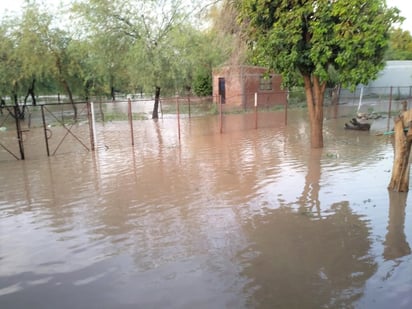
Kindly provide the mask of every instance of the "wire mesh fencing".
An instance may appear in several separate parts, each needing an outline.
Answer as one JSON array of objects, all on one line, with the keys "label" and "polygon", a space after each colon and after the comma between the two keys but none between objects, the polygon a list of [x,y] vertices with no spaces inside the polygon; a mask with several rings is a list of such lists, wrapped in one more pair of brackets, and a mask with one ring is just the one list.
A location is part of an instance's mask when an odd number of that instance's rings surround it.
[{"label": "wire mesh fencing", "polygon": [[[181,119],[212,116],[215,120],[215,127],[205,126],[205,130],[223,133],[229,126],[226,116],[241,113],[251,113],[245,126],[250,129],[259,127],[259,120],[267,116],[268,112],[282,112],[284,116],[277,117],[275,121],[287,124],[287,108],[306,105],[305,92],[301,89],[294,89],[287,92],[287,101],[259,101],[259,94],[253,93],[235,96],[225,103],[218,97],[197,97],[187,96],[161,97],[158,102],[158,118],[165,120],[165,125],[155,127],[152,132],[140,123],[152,119],[155,102],[153,98],[126,98],[115,101],[105,101],[99,98],[92,98],[90,102],[64,103],[49,103],[44,101],[36,106],[30,105],[20,106],[8,105],[2,107],[0,117],[0,160],[21,159],[31,159],[46,156],[53,156],[69,153],[83,153],[101,149],[116,148],[142,143],[149,138],[155,138],[156,130],[165,130],[164,136],[172,140],[181,140]],[[388,120],[404,107],[410,108],[412,88],[412,87],[360,87],[352,92],[342,89],[338,91],[338,100],[334,102],[333,98],[336,94],[336,89],[327,89],[325,93],[325,106],[336,104],[341,107],[347,107],[350,113],[383,113],[389,115]]]}]

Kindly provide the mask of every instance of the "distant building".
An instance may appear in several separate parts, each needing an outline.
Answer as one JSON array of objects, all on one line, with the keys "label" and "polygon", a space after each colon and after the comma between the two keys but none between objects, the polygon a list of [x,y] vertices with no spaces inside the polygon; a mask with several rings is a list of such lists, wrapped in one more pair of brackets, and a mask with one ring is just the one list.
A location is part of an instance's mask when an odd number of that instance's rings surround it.
[{"label": "distant building", "polygon": [[[361,92],[361,88],[363,96],[372,95],[377,95],[379,96],[384,95],[389,96],[392,86],[392,95],[399,97],[410,97],[412,94],[412,61],[402,61],[387,61],[385,67],[378,75],[377,79],[371,81],[366,85],[358,85],[354,94],[358,96]],[[350,96],[351,92],[345,88],[341,93],[341,96]]]},{"label": "distant building", "polygon": [[285,104],[287,103],[287,90],[281,88],[281,84],[282,80],[280,75],[276,74],[268,74],[265,68],[254,66],[238,65],[240,66],[228,66],[217,68],[213,71],[213,94],[214,102],[225,104],[238,107],[249,108],[253,107],[255,103],[255,92],[257,95],[257,105],[266,107]]},{"label": "distant building", "polygon": [[372,81],[368,85],[368,87],[391,87],[389,86],[398,87],[408,87],[412,86],[412,61],[387,61],[385,67],[379,74],[377,79]]}]

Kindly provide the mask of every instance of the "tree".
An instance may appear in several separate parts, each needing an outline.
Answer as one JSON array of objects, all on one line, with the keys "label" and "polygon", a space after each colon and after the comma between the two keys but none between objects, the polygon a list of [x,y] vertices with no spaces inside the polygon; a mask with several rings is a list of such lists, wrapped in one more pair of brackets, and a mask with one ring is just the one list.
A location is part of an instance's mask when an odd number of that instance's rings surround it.
[{"label": "tree", "polygon": [[192,66],[190,61],[185,58],[186,52],[190,45],[183,46],[176,38],[185,36],[189,25],[194,25],[193,20],[197,15],[208,3],[197,1],[187,2],[183,0],[158,0],[154,1],[142,0],[138,1],[122,0],[105,1],[97,0],[91,0],[86,3],[79,3],[74,6],[74,11],[82,16],[87,26],[87,33],[92,36],[101,34],[122,39],[127,38],[130,48],[128,52],[126,71],[130,82],[128,86],[142,88],[149,92],[154,90],[155,96],[152,118],[157,119],[161,89],[171,91],[185,88],[193,73],[188,72]]},{"label": "tree", "polygon": [[11,25],[9,22],[3,21],[0,27],[0,39],[2,43],[0,46],[0,95],[1,97],[9,95],[17,101],[17,97],[18,73],[22,64],[14,57],[14,53],[16,49],[15,44],[10,35],[10,29]]},{"label": "tree", "polygon": [[47,35],[50,30],[51,24],[53,21],[53,16],[48,12],[42,10],[36,1],[26,0],[22,12],[21,18],[16,18],[11,36],[17,47],[12,54],[21,62],[21,69],[19,72],[19,82],[22,88],[25,92],[24,101],[24,106],[26,106],[29,95],[34,106],[36,104],[37,83],[51,77],[51,70],[53,66],[53,62],[49,56],[49,52],[47,46]]},{"label": "tree", "polygon": [[389,31],[392,24],[400,20],[398,8],[387,8],[384,0],[327,0],[291,1],[275,0],[271,1],[255,0],[242,0],[239,5],[240,19],[245,26],[248,41],[254,63],[260,64],[274,70],[282,75],[284,86],[289,87],[295,85],[298,81],[294,78],[296,70],[301,75],[304,85],[311,129],[311,148],[323,148],[323,103],[326,84],[331,78],[329,72],[331,67],[338,72],[339,80],[343,86],[354,88],[359,83],[367,84],[370,79],[376,78],[378,73],[383,67],[384,54],[388,46]]},{"label": "tree", "polygon": [[399,28],[390,30],[390,37],[389,48],[386,54],[386,60],[412,60],[412,37],[409,31],[404,31]]},{"label": "tree", "polygon": [[[53,79],[57,80],[60,85],[68,95],[74,110],[74,117],[77,118],[77,110],[74,102],[71,84],[76,78],[75,66],[73,64],[73,58],[69,53],[69,46],[72,40],[71,35],[66,31],[60,30],[54,23],[54,16],[46,10],[42,10],[35,0],[26,0],[23,8],[21,17],[13,17],[3,21],[3,27],[7,27],[7,31],[3,31],[4,42],[8,44],[3,54],[4,64],[10,68],[2,72],[1,78],[6,80],[7,87],[11,89],[10,93],[19,114],[20,119],[24,117],[24,110],[28,97],[31,96],[33,105],[36,105],[36,97],[35,88],[38,83],[43,84],[47,83],[49,88],[53,83]],[[18,98],[21,91],[25,94],[23,110],[18,103]]]}]

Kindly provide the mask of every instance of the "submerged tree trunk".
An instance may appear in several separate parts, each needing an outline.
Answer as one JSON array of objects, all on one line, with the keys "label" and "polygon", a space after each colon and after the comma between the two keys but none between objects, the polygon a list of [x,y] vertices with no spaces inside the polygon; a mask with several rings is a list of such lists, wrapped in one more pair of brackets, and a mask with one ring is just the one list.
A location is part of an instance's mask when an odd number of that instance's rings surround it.
[{"label": "submerged tree trunk", "polygon": [[69,97],[69,101],[71,104],[73,108],[74,114],[73,119],[76,120],[77,120],[78,115],[77,110],[77,108],[74,102],[72,92],[70,87],[66,79],[63,78],[61,81],[62,84],[65,90]]},{"label": "submerged tree trunk", "polygon": [[160,97],[160,87],[156,86],[155,93],[155,98],[153,111],[152,115],[152,119],[158,119],[158,113]]},{"label": "submerged tree trunk", "polygon": [[304,78],[305,91],[308,109],[311,131],[311,148],[323,148],[323,110],[324,94],[326,87],[326,83],[320,83],[318,77],[312,77],[308,75],[305,75]]},{"label": "submerged tree trunk", "polygon": [[341,84],[336,84],[332,90],[331,99],[331,104],[334,105],[338,105],[339,103],[340,94],[341,88]]},{"label": "submerged tree trunk", "polygon": [[115,93],[115,89],[112,85],[111,87],[111,97],[112,101],[115,101],[116,99]]},{"label": "submerged tree trunk", "polygon": [[85,101],[88,102],[89,102],[89,100],[90,90],[92,86],[92,82],[91,80],[87,80],[84,84]]},{"label": "submerged tree trunk", "polygon": [[24,105],[28,104],[27,103],[27,100],[29,96],[31,97],[33,106],[36,106],[37,104],[37,102],[35,96],[35,78],[33,78],[29,87],[26,95],[24,99]]},{"label": "submerged tree trunk", "polygon": [[58,70],[59,74],[60,83],[61,83],[64,89],[69,97],[69,101],[72,105],[74,113],[74,117],[73,115],[74,120],[77,120],[77,108],[75,104],[74,103],[72,92],[68,82],[66,78],[65,77],[62,63],[61,59],[59,55],[56,55],[56,66]]},{"label": "submerged tree trunk", "polygon": [[394,130],[395,140],[394,138],[395,148],[395,153],[392,171],[392,174],[388,189],[393,191],[400,192],[407,192],[409,188],[409,172],[410,174],[409,159],[412,142],[412,122],[409,122],[409,129],[406,135],[404,130],[403,115],[396,118],[395,123]]},{"label": "submerged tree trunk", "polygon": [[20,106],[18,102],[18,87],[17,82],[14,82],[13,84],[12,97],[14,103],[15,109],[15,113],[11,113],[11,114],[14,118],[23,119],[25,118],[25,110],[23,105],[23,108],[20,108]]}]

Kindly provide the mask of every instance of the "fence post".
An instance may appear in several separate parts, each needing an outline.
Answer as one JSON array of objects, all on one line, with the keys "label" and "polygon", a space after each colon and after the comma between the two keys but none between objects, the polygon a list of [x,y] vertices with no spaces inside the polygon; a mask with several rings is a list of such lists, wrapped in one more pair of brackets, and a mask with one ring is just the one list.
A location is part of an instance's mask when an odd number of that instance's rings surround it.
[{"label": "fence post", "polygon": [[86,102],[87,110],[87,115],[89,126],[89,134],[90,138],[91,150],[94,151],[95,147],[94,134],[93,130],[93,126],[92,122],[93,122],[91,109],[91,105],[90,102]]},{"label": "fence post", "polygon": [[219,98],[219,106],[220,122],[220,132],[222,135],[223,129],[223,124],[222,109],[222,95],[220,95]]},{"label": "fence post", "polygon": [[257,129],[258,125],[258,121],[257,106],[258,102],[257,101],[257,96],[258,96],[257,92],[255,92],[254,101],[255,117],[255,129]]},{"label": "fence post", "polygon": [[95,115],[94,108],[94,104],[95,103],[91,102],[91,111],[92,123],[93,139],[94,144],[92,148],[92,151],[96,150],[95,149],[95,145],[97,144],[96,127]]},{"label": "fence post", "polygon": [[131,134],[131,141],[133,147],[134,145],[134,138],[133,121],[132,110],[131,101],[129,97],[128,99],[128,117],[130,126]]},{"label": "fence post", "polygon": [[178,130],[178,134],[179,144],[181,140],[180,121],[180,116],[179,99],[177,94],[176,96],[176,106],[177,116]]},{"label": "fence post", "polygon": [[189,92],[188,99],[188,106],[189,120],[191,117],[191,105],[190,94]]},{"label": "fence post", "polygon": [[17,106],[14,106],[14,112],[16,124],[17,136],[18,141],[19,145],[20,154],[21,160],[25,160],[24,147],[20,121],[19,114],[20,114]]},{"label": "fence post", "polygon": [[392,100],[392,88],[393,88],[391,85],[390,89],[389,102],[388,113],[387,130],[388,131],[389,131],[390,125],[391,114]]},{"label": "fence post", "polygon": [[42,103],[41,108],[42,118],[44,133],[44,135],[46,146],[47,155],[49,158],[50,154],[50,153],[48,141],[47,130],[44,111],[44,106]]},{"label": "fence post", "polygon": [[287,91],[287,97],[285,101],[284,108],[284,122],[285,126],[287,126],[288,118],[288,105],[290,93],[289,88]]}]

